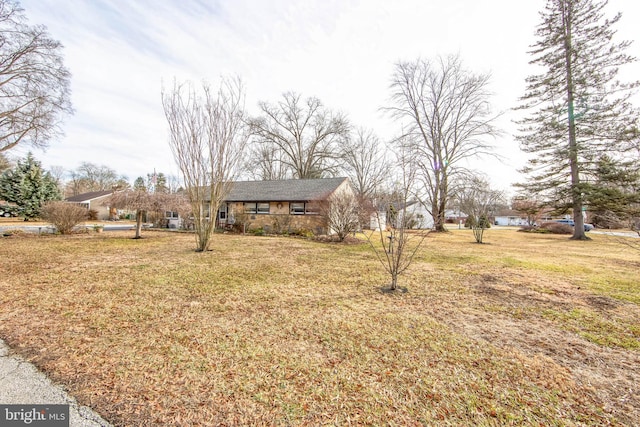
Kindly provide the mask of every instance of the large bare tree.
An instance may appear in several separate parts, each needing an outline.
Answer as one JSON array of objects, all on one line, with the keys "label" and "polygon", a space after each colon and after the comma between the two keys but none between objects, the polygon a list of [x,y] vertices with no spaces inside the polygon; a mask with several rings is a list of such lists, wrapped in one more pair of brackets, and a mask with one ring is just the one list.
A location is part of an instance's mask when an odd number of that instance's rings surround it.
[{"label": "large bare tree", "polygon": [[29,26],[23,11],[14,0],[0,0],[0,152],[11,149],[19,144],[26,143],[36,147],[46,147],[51,139],[61,134],[60,125],[63,117],[72,112],[70,97],[70,72],[63,66],[62,46],[59,42],[50,38],[44,26]]},{"label": "large bare tree", "polygon": [[292,177],[292,173],[283,161],[283,151],[276,145],[269,143],[258,143],[250,145],[248,157],[244,165],[245,172],[253,179],[260,180],[278,180],[289,179]]},{"label": "large bare tree", "polygon": [[196,236],[197,251],[205,251],[209,249],[211,236],[215,228],[217,212],[223,200],[230,190],[232,183],[238,176],[240,163],[248,137],[244,116],[244,94],[242,82],[237,79],[223,79],[217,92],[212,89],[209,84],[203,83],[201,93],[198,93],[191,83],[180,84],[174,81],[173,89],[168,90],[162,89],[162,101],[165,114],[169,127],[171,149],[182,175],[186,193],[192,206]]},{"label": "large bare tree", "polygon": [[127,188],[129,185],[125,176],[119,176],[115,170],[105,165],[99,165],[89,162],[82,162],[79,167],[74,170],[70,171],[70,178],[67,184],[66,192],[72,195],[75,195],[87,192],[119,190]]},{"label": "large bare tree", "polygon": [[379,139],[372,130],[360,127],[354,133],[353,137],[343,145],[342,150],[343,170],[350,179],[351,183],[356,194],[360,200],[370,199],[374,197],[389,176],[390,166],[388,159],[388,153],[385,153],[385,148]]},{"label": "large bare tree", "polygon": [[402,120],[407,138],[402,138],[403,143],[408,143],[418,167],[418,178],[423,184],[421,200],[433,217],[435,231],[445,231],[445,211],[449,196],[449,183],[456,171],[462,169],[464,160],[491,153],[493,147],[486,141],[498,133],[493,123],[496,116],[492,115],[489,103],[488,85],[490,76],[486,74],[475,74],[464,68],[458,56],[440,57],[433,61],[423,59],[397,63],[392,79],[392,105],[386,109],[395,118]]},{"label": "large bare tree", "polygon": [[[283,94],[283,99],[275,104],[260,101],[259,105],[262,115],[251,120],[251,127],[257,143],[267,146],[262,152],[269,154],[268,159],[282,163],[293,178],[306,179],[334,175],[339,157],[339,147],[347,140],[349,132],[349,123],[343,114],[333,112],[324,107],[319,99],[312,97],[303,100],[299,94],[288,92]],[[270,165],[270,170],[275,165]]]}]

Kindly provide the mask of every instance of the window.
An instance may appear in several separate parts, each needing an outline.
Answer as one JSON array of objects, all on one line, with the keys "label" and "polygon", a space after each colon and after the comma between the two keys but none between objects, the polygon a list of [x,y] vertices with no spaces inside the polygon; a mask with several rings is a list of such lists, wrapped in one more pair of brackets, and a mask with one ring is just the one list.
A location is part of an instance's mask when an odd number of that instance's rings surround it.
[{"label": "window", "polygon": [[257,203],[244,203],[244,212],[248,214],[256,214],[257,212]]},{"label": "window", "polygon": [[179,218],[179,216],[178,212],[168,211],[166,211],[165,214],[165,218],[170,219],[175,219]]},{"label": "window", "polygon": [[319,213],[319,207],[318,203],[305,203],[305,214],[314,215],[320,214]]},{"label": "window", "polygon": [[294,202],[290,203],[290,214],[295,215],[303,215],[305,212],[305,203],[299,202]]},{"label": "window", "polygon": [[218,219],[222,221],[226,220],[227,216],[227,204],[224,203],[220,205],[218,212]]},{"label": "window", "polygon": [[257,203],[257,213],[260,214],[269,214],[270,212],[270,204],[268,203]]},{"label": "window", "polygon": [[269,214],[270,212],[270,204],[267,202],[263,202],[259,203],[244,203],[244,212],[248,214]]}]

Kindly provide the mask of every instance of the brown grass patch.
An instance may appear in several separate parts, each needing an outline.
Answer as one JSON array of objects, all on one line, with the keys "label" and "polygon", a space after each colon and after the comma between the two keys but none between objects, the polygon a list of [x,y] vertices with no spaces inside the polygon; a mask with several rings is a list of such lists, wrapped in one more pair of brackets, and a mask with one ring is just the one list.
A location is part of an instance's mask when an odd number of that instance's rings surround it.
[{"label": "brown grass patch", "polygon": [[295,239],[217,234],[211,253],[195,253],[193,235],[147,232],[144,240],[131,240],[131,232],[0,239],[3,270],[0,280],[0,337],[68,388],[81,402],[94,408],[114,425],[347,425],[633,425],[640,417],[639,319],[638,255],[595,236],[592,242],[572,242],[561,236],[534,235],[491,229],[485,234],[490,246],[466,244],[473,236],[464,230],[430,237],[402,284],[410,291],[403,294],[383,294],[378,289],[388,281],[366,245],[338,245]]}]

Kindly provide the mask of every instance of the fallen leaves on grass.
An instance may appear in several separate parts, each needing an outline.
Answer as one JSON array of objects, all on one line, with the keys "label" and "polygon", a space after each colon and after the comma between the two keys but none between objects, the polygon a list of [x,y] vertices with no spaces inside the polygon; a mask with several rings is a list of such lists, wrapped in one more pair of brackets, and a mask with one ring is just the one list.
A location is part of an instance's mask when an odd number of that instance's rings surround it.
[{"label": "fallen leaves on grass", "polygon": [[[82,404],[90,405],[116,425],[321,425],[325,424],[412,425],[596,425],[626,422],[615,408],[603,409],[603,398],[575,377],[576,365],[565,366],[550,353],[530,351],[529,341],[518,342],[514,334],[533,319],[552,333],[571,325],[571,318],[545,318],[543,310],[560,305],[567,280],[588,284],[593,275],[575,276],[581,270],[567,258],[565,268],[549,268],[548,255],[536,252],[537,238],[547,239],[546,246],[571,243],[521,233],[493,239],[491,249],[465,244],[463,234],[441,235],[428,243],[403,283],[410,291],[405,294],[382,294],[378,289],[386,279],[365,245],[334,245],[296,239],[219,235],[209,253],[194,253],[192,235],[149,232],[145,240],[133,241],[125,233],[32,239],[11,238],[11,247],[0,242],[0,253],[7,269],[0,281],[0,335],[72,392]],[[639,319],[633,315],[613,321],[617,326]],[[623,281],[630,273],[622,269],[617,278]],[[580,321],[598,323],[586,314]],[[480,285],[493,290],[479,293]],[[521,318],[510,315],[520,309]],[[496,330],[508,324],[511,330]],[[612,336],[624,333],[614,328]]]}]

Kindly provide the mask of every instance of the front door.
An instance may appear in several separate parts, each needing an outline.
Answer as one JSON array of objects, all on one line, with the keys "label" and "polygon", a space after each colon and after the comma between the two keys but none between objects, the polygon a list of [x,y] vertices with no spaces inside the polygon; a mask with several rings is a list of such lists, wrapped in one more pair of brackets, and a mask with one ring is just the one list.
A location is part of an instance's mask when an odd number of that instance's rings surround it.
[{"label": "front door", "polygon": [[226,203],[222,203],[218,211],[218,225],[220,228],[224,228],[226,226],[227,222],[228,206]]}]

